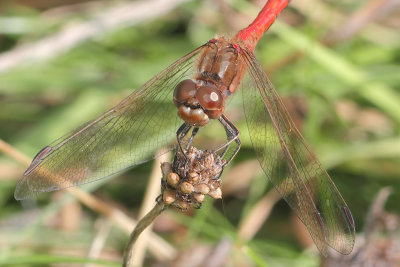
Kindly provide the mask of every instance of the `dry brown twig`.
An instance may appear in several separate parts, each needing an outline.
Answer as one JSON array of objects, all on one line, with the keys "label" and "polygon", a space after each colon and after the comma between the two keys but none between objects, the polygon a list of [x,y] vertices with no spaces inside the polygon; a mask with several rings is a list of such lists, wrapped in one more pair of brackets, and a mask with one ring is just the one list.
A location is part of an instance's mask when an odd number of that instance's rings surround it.
[{"label": "dry brown twig", "polygon": [[[164,209],[156,210],[151,210],[154,204],[154,200],[160,195],[160,177],[162,177],[161,169],[160,168],[161,162],[169,161],[170,153],[164,153],[161,157],[157,158],[152,170],[148,184],[146,188],[146,192],[138,215],[138,219],[140,219],[135,229],[135,230],[140,227],[139,224],[146,215],[147,211],[151,214],[155,215],[153,221]],[[147,226],[143,229],[148,228],[142,233],[140,241],[139,239],[132,248],[128,248],[135,257],[130,260],[130,264],[133,266],[143,266],[143,263],[148,242],[149,235],[152,227],[147,227],[151,224],[152,220],[147,222]],[[156,153],[161,155],[161,152]],[[155,208],[158,206],[157,203]],[[131,233],[132,238],[133,233]]]},{"label": "dry brown twig", "polygon": [[[162,213],[167,207],[164,203],[160,202],[162,203],[157,203],[150,212],[145,215],[138,223],[133,231],[130,236],[130,238],[125,249],[123,259],[123,265],[121,265],[125,267],[130,266],[136,266],[137,259],[132,257],[134,253],[134,246],[140,234]],[[140,266],[142,265],[137,265]]]},{"label": "dry brown twig", "polygon": [[[238,231],[238,235],[245,241],[252,239],[257,232],[259,231],[263,224],[268,218],[274,206],[282,197],[273,189],[257,202],[247,214],[240,224]],[[247,188],[251,180],[253,179],[262,171],[257,160],[248,160],[230,169],[225,176],[223,187],[223,191],[225,196],[234,192]]]},{"label": "dry brown twig", "polygon": [[274,206],[281,198],[280,194],[276,190],[272,189],[254,206],[241,223],[238,231],[238,235],[246,241],[251,240],[254,236],[260,229],[269,216]]},{"label": "dry brown twig", "polygon": [[[89,258],[94,259],[98,258],[103,248],[106,243],[106,240],[110,232],[111,228],[111,223],[107,220],[103,218],[99,218],[95,223],[95,227],[98,228],[95,237],[92,242],[88,255]],[[84,267],[95,267],[95,265],[93,264],[85,264]]]}]

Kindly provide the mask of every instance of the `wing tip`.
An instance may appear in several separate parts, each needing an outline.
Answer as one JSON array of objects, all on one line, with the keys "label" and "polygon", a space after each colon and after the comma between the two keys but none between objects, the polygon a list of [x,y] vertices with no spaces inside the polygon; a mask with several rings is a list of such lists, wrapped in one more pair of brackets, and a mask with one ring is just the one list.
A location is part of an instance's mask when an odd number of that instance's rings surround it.
[{"label": "wing tip", "polygon": [[26,194],[26,191],[22,191],[18,186],[14,193],[14,196],[15,200],[20,201],[32,198],[34,197],[30,194]]},{"label": "wing tip", "polygon": [[25,199],[30,199],[34,198],[37,194],[31,190],[28,184],[25,176],[24,175],[18,183],[16,188],[14,192],[14,198],[18,201],[27,200]]}]

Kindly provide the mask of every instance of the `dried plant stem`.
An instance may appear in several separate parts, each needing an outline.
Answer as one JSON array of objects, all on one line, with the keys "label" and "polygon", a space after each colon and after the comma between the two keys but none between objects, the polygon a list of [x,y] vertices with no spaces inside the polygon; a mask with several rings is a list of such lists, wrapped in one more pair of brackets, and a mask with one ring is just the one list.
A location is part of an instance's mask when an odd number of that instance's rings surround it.
[{"label": "dried plant stem", "polygon": [[274,206],[281,198],[281,196],[275,190],[271,190],[254,206],[242,222],[239,228],[238,235],[246,241],[252,239],[258,231],[262,226],[269,216],[271,211]]},{"label": "dried plant stem", "polygon": [[31,159],[27,156],[7,143],[4,141],[0,139],[0,151],[11,158],[15,159],[16,161],[21,163],[27,166],[29,166]]},{"label": "dried plant stem", "polygon": [[123,264],[122,266],[127,267],[132,265],[130,264],[132,260],[132,252],[135,242],[141,233],[154,221],[156,217],[164,211],[167,207],[168,206],[161,202],[156,204],[151,211],[146,214],[137,224],[130,236],[130,238],[124,251]]},{"label": "dried plant stem", "polygon": [[392,192],[392,188],[390,187],[384,187],[380,189],[371,206],[366,217],[365,230],[364,229],[366,240],[370,241],[373,234],[376,230],[379,219],[381,219],[385,217],[385,212],[384,207],[386,203],[388,198]]},{"label": "dried plant stem", "polygon": [[[161,169],[160,167],[162,162],[168,161],[170,157],[170,153],[164,153],[160,151],[156,153],[162,155],[154,160],[153,166],[146,189],[142,204],[137,217],[138,219],[142,218],[153,208],[155,200],[160,194],[160,183],[162,175]],[[145,258],[146,251],[149,245],[151,230],[150,226],[147,231],[145,231],[141,234],[141,238],[137,241],[132,252],[135,256],[130,263],[133,266],[142,266]],[[132,226],[129,233],[131,233],[133,228]]]}]

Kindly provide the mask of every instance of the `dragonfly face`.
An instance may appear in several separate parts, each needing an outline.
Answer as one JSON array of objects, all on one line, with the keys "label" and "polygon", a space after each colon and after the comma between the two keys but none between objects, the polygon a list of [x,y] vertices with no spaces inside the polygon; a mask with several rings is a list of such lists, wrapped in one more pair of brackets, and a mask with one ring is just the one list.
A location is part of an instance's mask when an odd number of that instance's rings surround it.
[{"label": "dragonfly face", "polygon": [[187,79],[178,84],[174,92],[174,102],[178,109],[178,114],[184,121],[192,126],[205,126],[209,121],[209,119],[214,119],[219,117],[222,113],[224,111],[225,103],[221,93],[214,84],[210,83],[195,82],[189,79]]},{"label": "dragonfly face", "polygon": [[174,91],[174,102],[178,110],[178,115],[189,125],[197,127],[207,125],[210,119],[217,119],[223,114],[225,107],[225,100],[231,93],[235,91],[242,77],[242,65],[238,59],[238,54],[237,49],[224,39],[214,39],[208,42],[198,60],[197,73],[193,80],[190,79],[184,80],[177,85]]}]

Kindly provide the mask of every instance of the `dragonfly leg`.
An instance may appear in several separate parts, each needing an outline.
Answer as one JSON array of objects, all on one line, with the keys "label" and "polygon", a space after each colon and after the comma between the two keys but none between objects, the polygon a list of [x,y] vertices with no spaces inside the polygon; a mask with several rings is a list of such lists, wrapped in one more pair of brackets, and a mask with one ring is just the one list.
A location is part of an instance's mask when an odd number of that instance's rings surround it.
[{"label": "dragonfly leg", "polygon": [[199,128],[198,127],[194,127],[190,138],[187,145],[186,150],[188,150],[194,138],[198,132]]},{"label": "dragonfly leg", "polygon": [[[187,123],[183,123],[181,127],[178,130],[176,136],[177,134],[177,139],[179,150],[185,158],[185,166],[186,166],[189,160],[187,156],[185,151],[183,150],[182,143],[184,138],[185,138],[192,127],[188,124]],[[194,138],[198,132],[199,128],[198,127],[194,127],[192,131],[191,136],[188,141],[186,148],[186,152],[188,150]],[[187,174],[187,170],[185,167],[184,172],[184,173],[185,178]],[[177,156],[178,150],[174,158],[174,163],[177,159]]]},{"label": "dragonfly leg", "polygon": [[[178,130],[176,135],[177,137],[178,146],[181,153],[186,157],[185,151],[183,150],[182,145],[182,141],[186,135],[187,135],[190,130],[192,126],[186,123],[183,123]],[[189,145],[192,141],[192,136],[189,141]],[[195,136],[193,136],[193,131],[192,134],[193,138]],[[197,131],[196,132],[197,134]]]},{"label": "dragonfly leg", "polygon": [[224,165],[225,166],[231,162],[231,161],[235,156],[238,152],[241,146],[241,142],[239,138],[240,133],[236,126],[223,114],[218,118],[218,119],[223,126],[226,132],[227,138],[227,142],[219,146],[215,151],[217,151],[223,149],[222,156],[223,157],[224,157],[233,141],[237,144],[237,146],[235,150],[229,158]]}]

